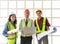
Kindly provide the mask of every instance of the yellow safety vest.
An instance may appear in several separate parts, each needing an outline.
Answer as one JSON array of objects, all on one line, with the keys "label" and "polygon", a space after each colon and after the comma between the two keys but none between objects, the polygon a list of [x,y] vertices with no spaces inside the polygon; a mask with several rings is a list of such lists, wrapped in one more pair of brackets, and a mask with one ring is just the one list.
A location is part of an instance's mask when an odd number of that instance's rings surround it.
[{"label": "yellow safety vest", "polygon": [[[30,27],[28,28],[32,27],[32,20],[29,19],[27,25],[27,27],[24,19],[20,20],[22,21],[22,28]],[[22,33],[21,36],[24,36]],[[32,36],[30,35],[25,35],[28,36]]]},{"label": "yellow safety vest", "polygon": [[[16,29],[15,28],[11,22],[8,22],[8,25],[9,31],[12,30]],[[12,38],[10,39],[17,37],[17,33],[14,34],[10,36],[8,36],[8,38]],[[16,26],[17,28],[17,25]]]},{"label": "yellow safety vest", "polygon": [[46,18],[43,19],[42,30],[41,30],[39,26],[37,18],[36,20],[37,32],[35,33],[40,33],[45,31],[45,26],[46,28],[45,24],[46,26]]}]

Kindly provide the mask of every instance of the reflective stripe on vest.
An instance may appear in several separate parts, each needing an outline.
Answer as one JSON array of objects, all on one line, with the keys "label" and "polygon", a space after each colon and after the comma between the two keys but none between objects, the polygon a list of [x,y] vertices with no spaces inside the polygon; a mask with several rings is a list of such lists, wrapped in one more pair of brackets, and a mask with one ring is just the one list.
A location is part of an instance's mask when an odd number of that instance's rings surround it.
[{"label": "reflective stripe on vest", "polygon": [[[22,28],[30,27],[28,28],[32,27],[32,20],[29,19],[27,25],[27,27],[25,21],[26,20],[22,19]],[[21,33],[21,36],[32,36],[30,35],[25,35]]]},{"label": "reflective stripe on vest", "polygon": [[[11,22],[8,22],[8,25],[9,31],[12,30],[16,29],[15,28]],[[16,37],[16,34],[18,33],[14,34],[10,36],[8,36],[9,40],[11,37],[11,39]],[[16,25],[16,27],[17,27],[17,26]]]},{"label": "reflective stripe on vest", "polygon": [[31,20],[29,18],[27,25],[27,27],[25,21],[23,18],[22,23],[22,28],[29,27],[33,26],[32,25]]},{"label": "reflective stripe on vest", "polygon": [[43,19],[42,29],[41,31],[38,23],[38,20],[36,18],[36,24],[38,31],[37,29],[37,33],[44,32],[45,30],[46,18]]}]

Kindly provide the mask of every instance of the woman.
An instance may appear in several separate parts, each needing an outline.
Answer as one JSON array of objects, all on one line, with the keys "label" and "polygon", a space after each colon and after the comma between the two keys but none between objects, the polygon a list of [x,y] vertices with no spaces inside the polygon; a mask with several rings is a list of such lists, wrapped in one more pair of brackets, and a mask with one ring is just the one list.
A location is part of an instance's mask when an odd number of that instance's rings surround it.
[{"label": "woman", "polygon": [[16,41],[17,37],[17,33],[13,33],[9,34],[7,32],[11,30],[13,30],[17,28],[16,23],[17,25],[16,15],[15,14],[11,14],[9,17],[8,21],[5,26],[3,33],[4,36],[7,37],[8,41],[7,40],[8,44],[16,44],[16,43],[17,39]]}]

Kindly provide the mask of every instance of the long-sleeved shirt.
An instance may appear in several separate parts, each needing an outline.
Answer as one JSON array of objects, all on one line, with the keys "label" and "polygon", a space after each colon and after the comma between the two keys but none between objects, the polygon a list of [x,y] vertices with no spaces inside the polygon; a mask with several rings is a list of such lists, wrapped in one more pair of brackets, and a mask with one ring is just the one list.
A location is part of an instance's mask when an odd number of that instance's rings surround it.
[{"label": "long-sleeved shirt", "polygon": [[[9,31],[8,23],[8,21],[5,25],[4,29],[3,34],[5,37],[9,37],[8,36],[7,32]],[[14,26],[16,29],[16,25],[13,23],[12,23]]]},{"label": "long-sleeved shirt", "polygon": [[8,33],[9,28],[8,30],[8,24],[6,22],[4,29],[3,34],[6,38],[8,36],[7,31]]}]

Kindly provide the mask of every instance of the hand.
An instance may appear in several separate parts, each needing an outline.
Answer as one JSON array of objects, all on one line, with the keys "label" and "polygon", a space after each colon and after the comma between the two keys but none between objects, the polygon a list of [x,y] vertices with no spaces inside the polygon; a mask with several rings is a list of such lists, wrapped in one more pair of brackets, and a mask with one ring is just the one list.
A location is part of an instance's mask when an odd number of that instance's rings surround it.
[{"label": "hand", "polygon": [[8,34],[8,36],[10,36],[14,34],[15,33],[12,33]]},{"label": "hand", "polygon": [[46,26],[48,32],[49,29],[49,28],[50,27]]}]

